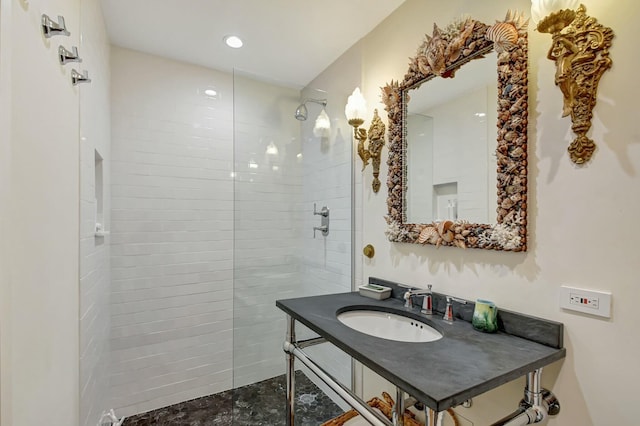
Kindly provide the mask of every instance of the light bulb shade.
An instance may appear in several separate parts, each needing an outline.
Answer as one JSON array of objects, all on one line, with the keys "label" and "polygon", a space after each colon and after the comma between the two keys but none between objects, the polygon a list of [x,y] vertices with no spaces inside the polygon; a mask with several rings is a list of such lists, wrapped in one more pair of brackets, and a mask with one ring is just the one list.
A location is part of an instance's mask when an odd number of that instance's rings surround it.
[{"label": "light bulb shade", "polygon": [[313,132],[316,137],[328,137],[330,132],[330,121],[329,117],[324,109],[323,109],[316,119],[314,128]]},{"label": "light bulb shade", "polygon": [[576,10],[580,4],[580,0],[532,0],[531,13],[531,18],[534,24],[536,25],[543,19],[553,13],[562,10],[567,9]]},{"label": "light bulb shade", "polygon": [[279,151],[278,150],[277,146],[275,145],[273,141],[271,141],[267,146],[266,150],[266,154],[271,155],[277,155]]},{"label": "light bulb shade", "polygon": [[358,119],[365,119],[367,112],[366,101],[362,95],[359,88],[356,88],[353,92],[349,97],[345,109],[345,113],[347,120]]}]

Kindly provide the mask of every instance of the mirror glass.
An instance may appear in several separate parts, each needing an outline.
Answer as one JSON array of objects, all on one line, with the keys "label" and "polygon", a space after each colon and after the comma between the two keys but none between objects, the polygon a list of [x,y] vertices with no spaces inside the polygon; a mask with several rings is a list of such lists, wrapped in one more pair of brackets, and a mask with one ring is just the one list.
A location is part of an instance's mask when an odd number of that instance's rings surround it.
[{"label": "mirror glass", "polygon": [[497,134],[496,128],[497,116],[496,55],[494,51],[484,58],[468,63],[458,71],[453,79],[435,79],[408,90],[405,125],[407,147],[406,152],[407,187],[405,197],[406,219],[408,223],[426,223],[448,219],[482,223],[494,223],[496,219],[496,161],[495,150]]},{"label": "mirror glass", "polygon": [[508,11],[504,20],[488,25],[468,17],[455,21],[442,29],[435,24],[432,35],[427,35],[418,48],[416,57],[410,59],[409,68],[402,81],[392,81],[381,90],[388,119],[388,210],[386,235],[390,241],[429,245],[525,252],[527,235],[527,180],[528,64],[527,21],[522,13]]}]

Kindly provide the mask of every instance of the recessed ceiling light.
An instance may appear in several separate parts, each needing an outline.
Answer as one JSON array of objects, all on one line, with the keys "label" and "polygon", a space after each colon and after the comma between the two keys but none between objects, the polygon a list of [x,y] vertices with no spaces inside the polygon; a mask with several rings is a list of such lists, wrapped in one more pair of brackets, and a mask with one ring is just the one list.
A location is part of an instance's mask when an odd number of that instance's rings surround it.
[{"label": "recessed ceiling light", "polygon": [[224,41],[226,45],[232,48],[239,48],[243,46],[243,41],[237,36],[233,35],[229,35],[224,37]]},{"label": "recessed ceiling light", "polygon": [[216,97],[217,95],[217,91],[213,89],[207,89],[204,91],[205,95],[206,95],[210,97]]}]

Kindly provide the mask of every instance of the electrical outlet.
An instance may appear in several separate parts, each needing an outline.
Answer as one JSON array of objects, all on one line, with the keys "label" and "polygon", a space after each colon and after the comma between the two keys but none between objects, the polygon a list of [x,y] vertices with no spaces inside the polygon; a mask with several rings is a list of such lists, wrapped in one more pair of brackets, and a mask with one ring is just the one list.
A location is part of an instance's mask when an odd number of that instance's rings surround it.
[{"label": "electrical outlet", "polygon": [[561,286],[560,291],[560,306],[565,309],[577,311],[607,318],[611,318],[611,293],[607,292],[590,290],[566,286]]},{"label": "electrical outlet", "polygon": [[597,310],[598,309],[599,301],[599,297],[586,297],[580,294],[577,294],[573,292],[570,292],[570,298],[569,303],[572,305],[576,305],[586,307]]}]

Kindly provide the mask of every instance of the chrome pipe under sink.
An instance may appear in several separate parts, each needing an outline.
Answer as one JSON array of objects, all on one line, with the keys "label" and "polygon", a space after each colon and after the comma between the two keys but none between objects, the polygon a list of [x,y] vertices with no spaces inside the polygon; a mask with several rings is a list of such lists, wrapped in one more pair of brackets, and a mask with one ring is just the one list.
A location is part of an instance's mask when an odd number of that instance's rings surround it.
[{"label": "chrome pipe under sink", "polygon": [[558,414],[560,410],[560,406],[559,402],[553,393],[541,387],[541,376],[542,370],[541,368],[527,374],[524,395],[517,410],[491,425],[492,426],[522,426],[541,422],[548,418],[549,415],[554,415]]}]

